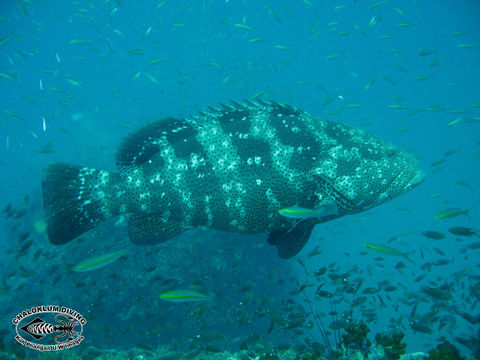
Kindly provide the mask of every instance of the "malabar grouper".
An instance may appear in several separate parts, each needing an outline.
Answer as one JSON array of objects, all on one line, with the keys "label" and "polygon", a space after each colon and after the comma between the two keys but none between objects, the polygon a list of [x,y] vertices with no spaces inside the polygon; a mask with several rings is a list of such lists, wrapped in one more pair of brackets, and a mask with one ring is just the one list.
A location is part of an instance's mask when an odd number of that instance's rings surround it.
[{"label": "malabar grouper", "polygon": [[[409,191],[423,181],[425,174],[419,167],[416,157],[387,142],[356,128],[316,117],[295,107],[271,101],[258,101],[219,106],[186,118],[165,118],[145,126],[125,139],[118,149],[116,160],[119,172],[111,172],[62,163],[54,163],[46,167],[42,185],[48,237],[53,244],[67,243],[113,216],[128,214],[128,232],[130,240],[137,244],[153,244],[162,242],[195,227],[203,226],[220,230],[248,234],[269,233],[268,242],[276,246],[280,257],[287,258],[294,256],[303,248],[316,224],[372,208]],[[282,216],[278,211],[292,206],[315,210],[317,217],[300,220]]]}]

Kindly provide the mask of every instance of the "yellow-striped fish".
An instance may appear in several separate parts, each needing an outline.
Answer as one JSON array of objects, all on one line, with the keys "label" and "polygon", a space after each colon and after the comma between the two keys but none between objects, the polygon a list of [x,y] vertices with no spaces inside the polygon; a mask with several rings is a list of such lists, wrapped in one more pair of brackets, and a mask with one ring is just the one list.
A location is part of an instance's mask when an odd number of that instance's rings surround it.
[{"label": "yellow-striped fish", "polygon": [[451,218],[454,218],[462,215],[468,217],[469,215],[469,209],[466,210],[457,208],[449,208],[439,212],[434,215],[434,219],[437,220],[443,220]]},{"label": "yellow-striped fish", "polygon": [[305,219],[317,217],[317,212],[313,209],[304,208],[296,206],[291,207],[278,210],[279,214],[285,217],[297,219]]},{"label": "yellow-striped fish", "polygon": [[206,301],[210,301],[212,298],[210,294],[197,291],[188,289],[176,289],[178,290],[173,290],[165,292],[159,295],[160,299],[171,302],[191,302]]},{"label": "yellow-striped fish", "polygon": [[251,27],[245,24],[241,23],[238,23],[234,25],[235,27],[243,29],[249,31],[253,31],[255,30]]},{"label": "yellow-striped fish", "polygon": [[318,207],[314,209],[303,208],[296,205],[291,207],[285,208],[278,210],[278,213],[283,216],[289,218],[298,219],[302,219],[319,218],[336,213],[338,209],[334,203],[328,203],[330,204],[325,204]]},{"label": "yellow-striped fish", "polygon": [[386,245],[380,244],[365,244],[364,246],[369,249],[386,254],[393,255],[401,256],[405,256],[406,254],[396,249]]},{"label": "yellow-striped fish", "polygon": [[378,244],[371,243],[363,245],[365,246],[365,247],[374,251],[388,255],[399,256],[406,258],[407,260],[413,264],[415,264],[408,256],[408,254],[389,246],[382,244]]},{"label": "yellow-striped fish", "polygon": [[90,44],[91,42],[91,40],[87,39],[74,39],[69,41],[69,44],[76,45],[81,45]]},{"label": "yellow-striped fish", "polygon": [[98,256],[87,259],[79,263],[72,268],[73,271],[78,272],[84,272],[93,270],[101,268],[113,262],[121,257],[127,253],[127,250],[118,250],[120,251],[113,252]]}]

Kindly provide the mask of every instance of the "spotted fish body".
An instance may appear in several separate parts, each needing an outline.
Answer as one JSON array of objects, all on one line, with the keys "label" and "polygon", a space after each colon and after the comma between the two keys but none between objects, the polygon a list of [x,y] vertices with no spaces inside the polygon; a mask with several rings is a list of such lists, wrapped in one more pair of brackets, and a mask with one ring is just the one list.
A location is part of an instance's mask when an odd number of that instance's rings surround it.
[{"label": "spotted fish body", "polygon": [[[119,148],[117,156],[118,174],[60,163],[51,164],[46,170],[42,186],[50,241],[56,244],[67,242],[111,217],[122,214],[129,214],[129,236],[134,243],[147,244],[161,242],[200,225],[221,230],[242,233],[270,233],[269,242],[277,246],[281,257],[289,257],[301,250],[314,224],[371,208],[408,191],[423,181],[424,174],[414,156],[403,151],[391,144],[356,128],[318,118],[289,105],[262,101],[253,103],[226,105],[182,119],[166,118],[146,126],[128,137]],[[282,217],[278,211],[295,205],[313,209],[326,208],[333,209],[320,218],[305,221],[289,233],[296,220]]]}]

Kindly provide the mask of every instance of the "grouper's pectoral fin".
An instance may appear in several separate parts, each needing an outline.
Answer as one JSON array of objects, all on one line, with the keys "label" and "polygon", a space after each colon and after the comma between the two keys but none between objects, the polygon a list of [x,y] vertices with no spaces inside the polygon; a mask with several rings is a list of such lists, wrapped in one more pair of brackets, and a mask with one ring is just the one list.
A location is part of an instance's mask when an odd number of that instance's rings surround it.
[{"label": "grouper's pectoral fin", "polygon": [[304,220],[298,223],[290,230],[273,231],[269,234],[268,243],[277,247],[279,257],[285,259],[291,258],[300,252],[306,244],[310,236],[312,230],[315,225],[320,222],[317,218]]},{"label": "grouper's pectoral fin", "polygon": [[156,244],[167,240],[181,234],[185,231],[184,227],[172,220],[165,222],[161,219],[161,215],[157,214],[134,214],[129,218],[128,225],[128,232],[131,243],[142,245],[147,245]]}]

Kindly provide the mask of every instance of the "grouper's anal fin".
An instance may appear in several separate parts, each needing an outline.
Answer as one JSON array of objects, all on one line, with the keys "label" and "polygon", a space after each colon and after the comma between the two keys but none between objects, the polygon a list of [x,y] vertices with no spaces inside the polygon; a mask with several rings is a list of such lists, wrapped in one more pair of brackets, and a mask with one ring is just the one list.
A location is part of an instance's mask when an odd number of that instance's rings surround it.
[{"label": "grouper's anal fin", "polygon": [[280,258],[287,259],[293,257],[301,251],[306,244],[310,236],[312,230],[315,225],[319,223],[318,219],[315,218],[302,221],[295,225],[295,227],[289,230],[273,231],[268,235],[268,243],[277,247],[278,255]]},{"label": "grouper's anal fin", "polygon": [[182,233],[186,230],[178,223],[172,220],[165,222],[161,220],[161,215],[157,214],[134,214],[129,218],[128,225],[128,234],[131,242],[138,245],[150,245],[160,243],[170,239]]}]

